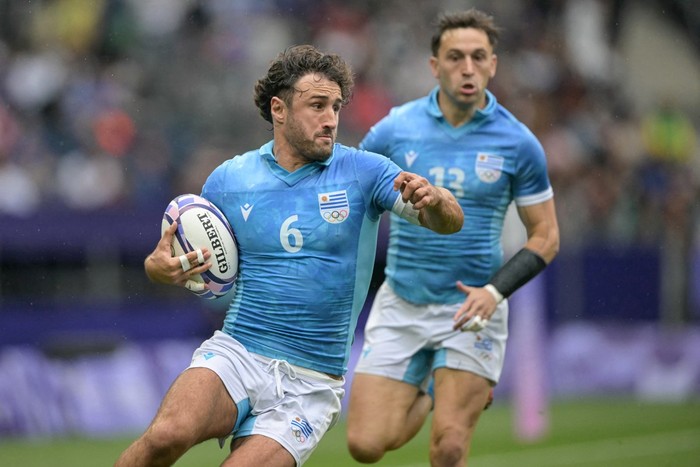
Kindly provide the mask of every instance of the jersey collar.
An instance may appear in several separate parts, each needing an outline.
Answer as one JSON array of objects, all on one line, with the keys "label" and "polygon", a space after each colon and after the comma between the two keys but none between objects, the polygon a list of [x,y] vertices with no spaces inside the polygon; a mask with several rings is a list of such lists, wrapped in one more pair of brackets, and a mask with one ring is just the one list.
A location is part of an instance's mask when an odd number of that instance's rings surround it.
[{"label": "jersey collar", "polygon": [[327,160],[322,162],[313,162],[303,166],[291,173],[277,164],[273,151],[274,145],[274,140],[271,140],[259,148],[260,155],[267,164],[272,173],[279,179],[291,186],[292,185],[311,174],[316,172],[329,165],[334,157],[335,153],[335,146],[334,144],[333,152]]}]

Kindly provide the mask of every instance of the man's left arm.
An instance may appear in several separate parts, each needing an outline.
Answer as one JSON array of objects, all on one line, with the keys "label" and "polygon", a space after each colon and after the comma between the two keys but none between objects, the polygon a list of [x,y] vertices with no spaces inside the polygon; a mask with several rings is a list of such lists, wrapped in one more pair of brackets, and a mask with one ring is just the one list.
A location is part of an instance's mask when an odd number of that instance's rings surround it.
[{"label": "man's left arm", "polygon": [[526,229],[527,235],[527,241],[523,248],[502,266],[484,287],[471,287],[458,282],[457,287],[467,295],[467,299],[455,315],[454,329],[477,331],[484,327],[495,311],[498,304],[537,275],[555,258],[559,250],[559,231],[554,201],[551,197],[549,200],[534,205],[518,207],[518,214]]}]

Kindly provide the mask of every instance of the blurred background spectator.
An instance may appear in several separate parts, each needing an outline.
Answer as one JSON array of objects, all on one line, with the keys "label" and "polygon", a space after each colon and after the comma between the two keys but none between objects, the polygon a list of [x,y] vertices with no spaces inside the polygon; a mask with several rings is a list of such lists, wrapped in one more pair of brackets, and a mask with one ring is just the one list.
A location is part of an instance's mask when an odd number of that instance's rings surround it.
[{"label": "blurred background spectator", "polygon": [[[590,323],[621,325],[644,341],[650,336],[635,325],[697,332],[700,312],[700,10],[684,0],[575,0],[463,1],[337,0],[0,0],[0,347],[31,344],[52,356],[117,349],[121,344],[167,338],[197,338],[220,326],[220,309],[227,303],[208,303],[148,284],[141,263],[158,239],[163,208],[177,193],[199,192],[207,174],[221,162],[272,136],[251,101],[254,83],[278,52],[289,45],[309,42],[348,58],[358,77],[353,101],[343,110],[339,140],[352,146],[391,106],[422,95],[435,84],[428,67],[430,22],[439,11],[475,6],[492,13],[505,29],[497,53],[504,58],[492,86],[495,96],[534,131],[545,146],[561,224],[561,254],[546,272],[546,314],[552,345],[564,345],[573,359],[586,345],[602,346],[615,338],[586,326]],[[700,388],[698,359],[674,347],[682,368],[695,363],[689,388]],[[672,342],[697,347],[697,338],[685,336]],[[382,276],[383,251],[379,251],[375,275]],[[653,378],[637,383],[654,394]],[[569,363],[556,361],[562,379]],[[668,347],[667,335],[657,345]]]}]

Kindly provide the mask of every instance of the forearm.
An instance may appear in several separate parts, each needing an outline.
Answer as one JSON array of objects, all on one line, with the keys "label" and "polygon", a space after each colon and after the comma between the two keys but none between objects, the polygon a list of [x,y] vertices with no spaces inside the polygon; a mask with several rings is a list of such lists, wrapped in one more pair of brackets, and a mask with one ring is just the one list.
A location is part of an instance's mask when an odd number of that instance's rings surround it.
[{"label": "forearm", "polygon": [[524,248],[519,251],[497,271],[485,287],[494,297],[498,303],[508,297],[513,293],[540,273],[547,266],[547,262],[538,254],[527,248]]},{"label": "forearm", "polygon": [[555,258],[559,251],[559,240],[558,231],[554,229],[549,229],[544,232],[536,234],[530,237],[523,247],[537,254],[548,264]]},{"label": "forearm", "polygon": [[560,242],[558,225],[553,200],[533,206],[518,208],[519,214],[527,231],[527,241],[523,247],[539,255],[548,264],[555,258],[559,251]]}]

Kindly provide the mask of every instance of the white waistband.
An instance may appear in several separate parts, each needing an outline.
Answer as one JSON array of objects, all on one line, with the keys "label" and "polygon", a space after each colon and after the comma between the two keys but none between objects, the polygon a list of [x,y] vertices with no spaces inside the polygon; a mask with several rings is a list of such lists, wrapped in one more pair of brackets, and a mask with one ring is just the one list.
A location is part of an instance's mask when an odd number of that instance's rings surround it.
[{"label": "white waistband", "polygon": [[294,380],[298,374],[306,377],[315,379],[329,384],[335,386],[339,383],[344,384],[345,378],[340,376],[340,379],[334,378],[325,373],[314,370],[289,363],[285,360],[278,359],[274,359],[258,354],[252,353],[255,359],[267,366],[268,370],[273,367],[278,370],[280,369]]}]

